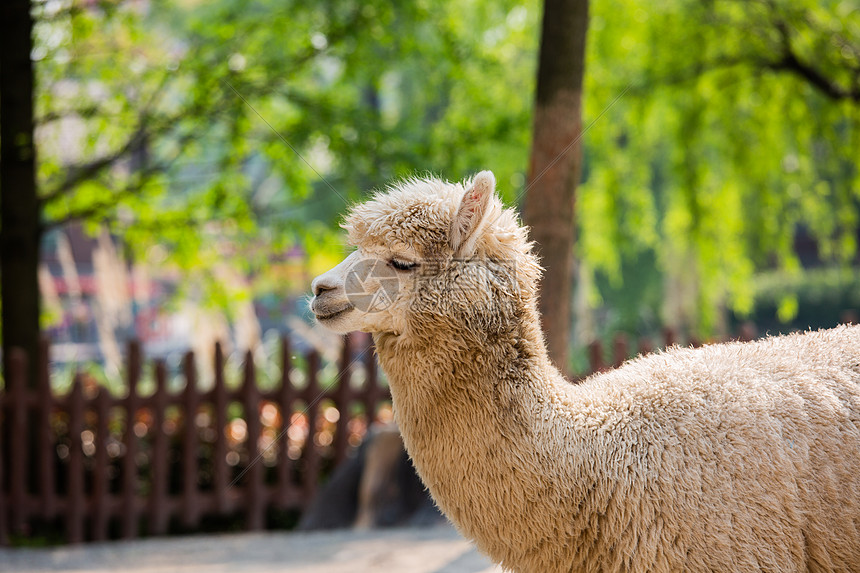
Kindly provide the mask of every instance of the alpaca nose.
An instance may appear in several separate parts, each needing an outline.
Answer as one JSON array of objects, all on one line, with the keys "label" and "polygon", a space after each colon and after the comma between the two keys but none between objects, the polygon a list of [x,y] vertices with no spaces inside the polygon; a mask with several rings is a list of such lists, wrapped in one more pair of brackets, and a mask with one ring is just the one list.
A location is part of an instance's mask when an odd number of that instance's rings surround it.
[{"label": "alpaca nose", "polygon": [[331,278],[324,275],[316,278],[312,283],[312,291],[314,296],[318,297],[325,292],[335,290],[337,286]]}]

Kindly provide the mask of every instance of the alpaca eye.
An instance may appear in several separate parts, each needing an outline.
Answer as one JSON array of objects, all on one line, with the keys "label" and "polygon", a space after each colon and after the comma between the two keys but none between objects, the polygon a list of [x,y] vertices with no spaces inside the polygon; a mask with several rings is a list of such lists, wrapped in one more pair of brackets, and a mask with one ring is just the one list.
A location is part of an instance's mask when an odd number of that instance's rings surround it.
[{"label": "alpaca eye", "polygon": [[419,263],[402,261],[397,259],[392,259],[388,262],[391,266],[400,271],[406,271],[411,270],[418,266]]}]

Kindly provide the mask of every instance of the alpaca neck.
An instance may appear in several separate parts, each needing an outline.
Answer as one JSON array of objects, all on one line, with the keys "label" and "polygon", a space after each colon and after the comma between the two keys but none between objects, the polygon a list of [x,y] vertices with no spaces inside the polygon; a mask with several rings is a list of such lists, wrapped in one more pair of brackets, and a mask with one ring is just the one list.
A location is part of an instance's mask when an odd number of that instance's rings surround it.
[{"label": "alpaca neck", "polygon": [[[375,336],[380,360],[389,380],[398,424],[408,451],[419,473],[443,511],[469,536],[481,544],[482,534],[498,529],[499,520],[511,520],[524,525],[543,513],[533,509],[542,502],[537,492],[547,493],[553,486],[553,467],[541,467],[553,454],[541,451],[546,442],[542,437],[556,433],[560,418],[547,411],[558,405],[570,386],[548,360],[537,319],[521,322],[507,335],[495,339],[484,333],[478,345],[479,333],[470,332],[466,340],[454,338],[454,333],[435,332],[429,337]],[[502,545],[509,548],[538,541],[523,535]],[[536,522],[534,531],[542,530]]]},{"label": "alpaca neck", "polygon": [[[377,351],[396,398],[395,406],[425,408],[437,412],[448,404],[457,410],[465,403],[480,408],[494,419],[501,407],[497,398],[503,397],[518,389],[524,392],[542,392],[558,385],[569,386],[560,373],[550,362],[539,324],[538,314],[531,304],[518,312],[518,317],[492,329],[470,329],[455,325],[423,324],[406,335],[383,333],[374,334]],[[496,398],[487,402],[482,398]]]}]

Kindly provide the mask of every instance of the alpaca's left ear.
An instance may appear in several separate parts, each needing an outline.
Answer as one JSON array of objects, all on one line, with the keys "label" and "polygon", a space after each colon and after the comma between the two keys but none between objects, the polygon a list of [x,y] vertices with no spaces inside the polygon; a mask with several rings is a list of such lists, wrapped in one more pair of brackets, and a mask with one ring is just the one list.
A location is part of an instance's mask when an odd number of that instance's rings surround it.
[{"label": "alpaca's left ear", "polygon": [[493,173],[489,171],[482,171],[476,175],[470,187],[466,190],[454,220],[451,231],[451,244],[457,257],[468,257],[473,253],[475,244],[482,228],[486,225],[495,188],[495,179]]}]

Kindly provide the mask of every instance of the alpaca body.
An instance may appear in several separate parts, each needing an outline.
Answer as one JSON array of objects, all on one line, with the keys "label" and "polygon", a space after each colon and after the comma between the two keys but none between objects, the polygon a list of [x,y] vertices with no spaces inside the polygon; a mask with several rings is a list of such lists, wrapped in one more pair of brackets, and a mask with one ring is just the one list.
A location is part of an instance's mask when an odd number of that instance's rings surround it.
[{"label": "alpaca body", "polygon": [[[540,270],[523,227],[495,196],[493,175],[485,171],[463,186],[430,179],[407,181],[353,209],[344,226],[357,250],[338,266],[314,280],[312,309],[321,323],[338,332],[361,330],[373,333],[381,365],[389,379],[397,422],[416,469],[442,511],[493,560],[516,572],[774,571],[860,571],[860,326],[694,349],[676,348],[630,361],[617,370],[593,376],[579,385],[569,384],[547,358],[536,303]],[[367,296],[350,297],[345,286],[349,276],[360,277]]]},{"label": "alpaca body", "polygon": [[[489,556],[515,571],[860,571],[860,326],[700,349],[676,349],[632,361],[619,369],[572,386],[547,365],[547,379],[496,380],[490,357],[465,356],[460,360],[432,348],[396,347],[396,341],[379,338],[380,360],[389,376],[399,425],[414,464],[444,513]],[[414,356],[409,369],[398,368],[400,351]],[[476,385],[456,383],[473,375]],[[444,365],[455,366],[447,381]]]}]

